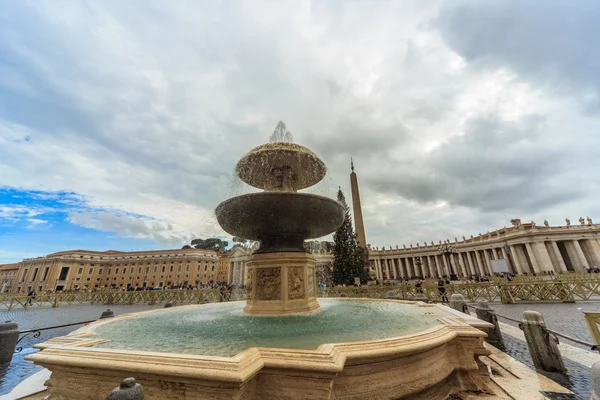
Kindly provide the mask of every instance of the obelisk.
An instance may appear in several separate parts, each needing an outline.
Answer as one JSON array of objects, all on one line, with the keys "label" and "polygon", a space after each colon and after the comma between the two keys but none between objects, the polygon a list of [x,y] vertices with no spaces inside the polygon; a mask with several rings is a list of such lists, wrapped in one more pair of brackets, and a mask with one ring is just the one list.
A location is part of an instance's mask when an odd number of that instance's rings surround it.
[{"label": "obelisk", "polygon": [[362,212],[359,190],[357,176],[354,171],[354,167],[352,157],[351,160],[351,172],[350,176],[353,207],[354,220],[355,224],[355,230],[360,247],[366,248],[367,245],[364,226]]}]

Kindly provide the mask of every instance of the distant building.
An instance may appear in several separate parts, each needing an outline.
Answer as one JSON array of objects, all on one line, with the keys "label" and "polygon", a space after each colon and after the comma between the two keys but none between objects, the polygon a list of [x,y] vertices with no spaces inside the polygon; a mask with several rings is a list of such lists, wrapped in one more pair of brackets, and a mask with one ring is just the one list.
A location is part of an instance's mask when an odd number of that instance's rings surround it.
[{"label": "distant building", "polygon": [[229,270],[231,258],[228,251],[224,252],[219,252],[216,269],[215,282],[218,283],[228,283]]},{"label": "distant building", "polygon": [[19,262],[14,264],[8,264],[0,265],[0,292],[2,293],[11,291],[11,287],[12,288],[16,279],[20,266]]},{"label": "distant building", "polygon": [[588,218],[586,223],[582,218],[579,225],[571,225],[567,219],[567,226],[550,226],[545,220],[543,226],[539,226],[534,223],[523,223],[518,219],[511,221],[514,225],[461,240],[445,241],[452,253],[440,254],[440,248],[444,247],[444,243],[427,243],[391,248],[369,248],[370,267],[376,272],[377,278],[384,281],[415,277],[436,277],[449,276],[453,273],[460,277],[493,275],[492,262],[503,259],[510,273],[516,274],[541,275],[551,273],[585,272],[589,268],[600,267],[600,225],[594,223]]},{"label": "distant building", "polygon": [[215,282],[216,276],[217,252],[209,250],[185,249],[124,252],[111,250],[102,252],[83,250],[75,250],[59,252],[41,257],[26,259],[19,263],[18,277],[11,286],[10,292],[27,293],[32,290],[39,292],[46,291],[59,291],[85,289],[118,289],[154,287],[183,287],[210,284]]}]

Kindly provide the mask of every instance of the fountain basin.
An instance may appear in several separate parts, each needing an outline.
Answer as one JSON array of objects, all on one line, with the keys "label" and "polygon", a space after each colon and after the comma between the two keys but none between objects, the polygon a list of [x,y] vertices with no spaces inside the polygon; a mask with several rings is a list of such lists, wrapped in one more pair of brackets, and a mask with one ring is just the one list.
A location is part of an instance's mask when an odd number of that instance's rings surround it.
[{"label": "fountain basin", "polygon": [[303,245],[304,239],[318,238],[326,235],[336,230],[343,222],[345,211],[344,207],[335,200],[318,195],[302,193],[270,192],[261,192],[234,197],[220,203],[216,209],[216,217],[221,227],[229,234],[251,240],[261,241],[261,247],[257,252],[286,251],[305,251]]},{"label": "fountain basin", "polygon": [[[478,388],[469,375],[479,370],[478,356],[489,354],[483,345],[484,330],[492,325],[444,307],[395,300],[327,299],[321,301],[323,309],[310,315],[278,316],[252,316],[242,314],[243,303],[235,303],[180,307],[119,316],[111,320],[100,320],[61,338],[55,338],[38,346],[42,351],[27,358],[52,371],[50,388],[52,397],[102,399],[125,377],[134,376],[144,387],[147,399],[229,399],[233,398],[256,399],[371,399],[444,399],[453,391]],[[214,351],[208,349],[221,339],[228,344]],[[199,342],[191,343],[194,325],[198,327]],[[186,343],[176,348],[170,347],[177,341]],[[339,343],[326,343],[338,337]],[[154,340],[152,347],[144,338]]]}]

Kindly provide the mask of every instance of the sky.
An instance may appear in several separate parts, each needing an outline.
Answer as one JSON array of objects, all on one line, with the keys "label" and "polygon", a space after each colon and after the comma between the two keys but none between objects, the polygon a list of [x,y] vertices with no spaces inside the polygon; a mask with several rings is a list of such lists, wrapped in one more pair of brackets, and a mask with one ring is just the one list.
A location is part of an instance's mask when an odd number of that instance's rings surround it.
[{"label": "sky", "polygon": [[600,35],[600,2],[554,0],[506,1],[257,1],[22,1],[0,0],[0,264],[68,249],[129,250],[179,248],[193,238],[228,237],[215,220],[214,209],[224,199],[250,191],[232,174],[235,164],[248,150],[267,141],[279,119],[285,122],[296,142],[312,149],[328,166],[326,179],[308,191],[335,198],[339,186],[350,198],[350,156],[358,175],[368,244],[383,247],[474,235],[510,225],[512,218],[564,226],[566,217],[600,219],[598,173],[600,169],[600,47],[595,43]]}]

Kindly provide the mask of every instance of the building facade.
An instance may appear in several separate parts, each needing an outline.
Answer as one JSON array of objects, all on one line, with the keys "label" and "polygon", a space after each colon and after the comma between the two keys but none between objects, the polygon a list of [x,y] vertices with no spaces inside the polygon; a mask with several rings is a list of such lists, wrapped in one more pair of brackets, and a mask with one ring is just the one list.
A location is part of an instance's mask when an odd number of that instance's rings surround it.
[{"label": "building facade", "polygon": [[174,250],[161,250],[132,252],[108,251],[100,252],[84,250],[76,250],[53,253],[46,256],[23,260],[19,265],[16,281],[12,285],[10,292],[27,293],[32,290],[39,292],[48,291],[82,290],[93,289],[118,289],[156,287],[183,287],[205,285],[214,283],[216,278],[217,255],[216,251],[192,249],[176,249]]},{"label": "building facade", "polygon": [[14,264],[8,264],[0,265],[0,293],[10,292],[16,280],[20,266],[19,262]]},{"label": "building facade", "polygon": [[571,225],[567,219],[567,226],[549,226],[545,220],[544,226],[538,226],[534,223],[522,224],[518,219],[513,221],[513,226],[473,237],[441,243],[420,244],[386,249],[369,248],[370,267],[375,271],[377,278],[383,281],[419,277],[439,277],[455,275],[459,277],[484,276],[493,274],[492,260],[504,260],[511,274],[556,274],[580,271],[584,271],[588,268],[600,267],[600,225],[592,223],[591,218],[586,221],[582,218],[579,225]]},{"label": "building facade", "polygon": [[219,252],[218,257],[216,271],[215,282],[219,284],[224,284],[228,283],[229,272],[229,268],[231,259],[229,252]]}]

